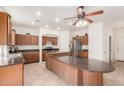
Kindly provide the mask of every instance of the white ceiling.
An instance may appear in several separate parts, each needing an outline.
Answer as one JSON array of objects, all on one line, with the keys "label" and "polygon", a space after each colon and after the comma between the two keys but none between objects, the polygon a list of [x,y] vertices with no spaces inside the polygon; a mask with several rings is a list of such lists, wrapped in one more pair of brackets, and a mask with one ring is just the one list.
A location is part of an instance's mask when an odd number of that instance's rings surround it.
[{"label": "white ceiling", "polygon": [[[77,16],[76,15],[76,11],[75,6],[7,6],[3,8],[12,16],[14,23],[15,24],[17,25],[32,26],[32,22],[35,22],[35,24],[34,23],[33,27],[41,27],[45,28],[46,23],[47,24],[49,25],[49,29],[57,29],[58,26],[60,29],[61,30],[78,30],[78,28],[69,25],[69,21],[64,21],[63,19],[67,17]],[[102,7],[98,6],[97,7],[93,6],[87,6],[89,7],[85,7],[84,11],[87,13],[89,12],[93,12],[93,11],[102,9],[104,10],[104,14],[102,15],[91,17],[90,18],[96,22],[102,21],[107,23],[110,24],[115,23],[121,20],[124,20],[124,7],[118,6],[120,7],[114,6],[106,6]],[[41,16],[37,16],[36,13],[38,11],[42,12],[41,13]],[[61,21],[57,22],[55,20],[57,16],[60,20]],[[36,23],[37,22],[34,21],[38,19],[39,21],[40,19],[40,23]],[[69,20],[73,22],[76,20]]]}]

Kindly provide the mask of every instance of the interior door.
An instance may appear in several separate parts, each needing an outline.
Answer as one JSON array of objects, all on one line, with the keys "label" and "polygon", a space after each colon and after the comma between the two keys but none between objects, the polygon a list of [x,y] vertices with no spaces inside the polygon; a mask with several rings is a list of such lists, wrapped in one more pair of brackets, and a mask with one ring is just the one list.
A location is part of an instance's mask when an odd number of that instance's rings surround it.
[{"label": "interior door", "polygon": [[124,37],[118,37],[117,40],[116,45],[117,43],[116,48],[116,60],[123,61],[124,61]]}]

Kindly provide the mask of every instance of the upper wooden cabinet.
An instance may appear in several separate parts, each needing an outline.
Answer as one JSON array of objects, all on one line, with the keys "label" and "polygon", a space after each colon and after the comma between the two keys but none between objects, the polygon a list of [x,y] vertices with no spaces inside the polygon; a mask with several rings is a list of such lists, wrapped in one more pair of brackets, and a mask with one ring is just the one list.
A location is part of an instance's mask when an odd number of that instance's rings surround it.
[{"label": "upper wooden cabinet", "polygon": [[12,24],[10,19],[9,18],[7,13],[1,12],[0,13],[0,45],[11,45],[12,43]]},{"label": "upper wooden cabinet", "polygon": [[16,32],[14,31],[12,31],[11,36],[12,36],[11,45],[15,45],[16,41],[15,42],[16,38]]},{"label": "upper wooden cabinet", "polygon": [[16,45],[38,45],[38,36],[28,35],[16,34]]},{"label": "upper wooden cabinet", "polygon": [[26,35],[18,34],[16,34],[16,45],[26,45],[27,43],[27,39]]},{"label": "upper wooden cabinet", "polygon": [[53,46],[54,45],[57,45],[58,39],[57,37],[51,37],[43,36],[42,39],[42,45],[46,45],[47,42],[51,42]]},{"label": "upper wooden cabinet", "polygon": [[32,36],[32,44],[34,45],[38,45],[38,36]]},{"label": "upper wooden cabinet", "polygon": [[47,41],[47,37],[44,37],[43,35],[42,40],[42,45],[46,45]]},{"label": "upper wooden cabinet", "polygon": [[81,36],[81,44],[84,45],[88,45],[88,36]]}]

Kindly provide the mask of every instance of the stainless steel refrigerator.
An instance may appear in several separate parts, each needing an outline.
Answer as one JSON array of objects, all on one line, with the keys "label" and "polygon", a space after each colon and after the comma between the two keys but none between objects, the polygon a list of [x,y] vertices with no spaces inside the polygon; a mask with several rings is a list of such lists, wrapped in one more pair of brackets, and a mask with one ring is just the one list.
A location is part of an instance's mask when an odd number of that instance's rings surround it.
[{"label": "stainless steel refrigerator", "polygon": [[70,52],[71,56],[78,57],[79,57],[79,52],[82,51],[82,46],[80,40],[81,40],[79,36],[78,37],[74,37],[71,42],[70,45]]}]

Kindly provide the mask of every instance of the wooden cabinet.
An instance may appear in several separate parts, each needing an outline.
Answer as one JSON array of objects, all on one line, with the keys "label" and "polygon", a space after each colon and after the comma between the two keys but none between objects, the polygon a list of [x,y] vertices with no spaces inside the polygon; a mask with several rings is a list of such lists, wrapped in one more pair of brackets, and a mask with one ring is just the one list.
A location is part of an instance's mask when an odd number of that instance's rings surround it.
[{"label": "wooden cabinet", "polygon": [[42,54],[42,61],[45,61],[46,59],[46,57],[47,51],[44,51],[43,49]]},{"label": "wooden cabinet", "polygon": [[25,64],[26,63],[39,62],[39,52],[35,51],[33,52],[25,52],[24,51],[23,56],[25,60]]},{"label": "wooden cabinet", "polygon": [[39,62],[39,52],[35,51],[36,52],[32,52],[32,58],[34,62]]},{"label": "wooden cabinet", "polygon": [[32,45],[38,45],[39,41],[38,43],[38,36],[32,36]]},{"label": "wooden cabinet", "polygon": [[84,45],[88,45],[88,36],[81,36],[81,44]]},{"label": "wooden cabinet", "polygon": [[38,36],[28,35],[16,34],[16,45],[38,45]]},{"label": "wooden cabinet", "polygon": [[60,78],[61,78],[65,81],[67,81],[67,65],[66,65],[63,63],[59,63],[60,65],[60,70],[59,74]]},{"label": "wooden cabinet", "polygon": [[70,85],[78,85],[78,68],[74,67],[75,66],[70,66],[57,60],[52,56],[47,56],[46,65],[47,68],[52,71],[67,83]]},{"label": "wooden cabinet", "polygon": [[0,36],[1,34],[0,39],[0,45],[11,45],[12,43],[12,24],[9,18],[7,13],[0,12]]},{"label": "wooden cabinet", "polygon": [[51,69],[51,62],[52,62],[50,57],[47,55],[46,56],[46,66],[50,71]]},{"label": "wooden cabinet", "polygon": [[44,37],[43,35],[42,40],[42,45],[46,45],[47,41],[47,37]]},{"label": "wooden cabinet", "polygon": [[50,38],[52,39],[52,45],[57,45],[57,38],[55,37]]},{"label": "wooden cabinet", "polygon": [[57,37],[49,37],[43,36],[42,39],[42,45],[46,45],[47,42],[51,42],[53,46],[54,45],[57,45],[58,39]]},{"label": "wooden cabinet", "polygon": [[14,31],[12,31],[12,36],[11,45],[15,45],[16,41],[16,32]]},{"label": "wooden cabinet", "polygon": [[20,34],[16,34],[16,45],[26,45],[27,43],[27,36],[25,35]]},{"label": "wooden cabinet", "polygon": [[13,65],[2,67],[0,69],[0,86],[22,86],[24,83],[24,76],[23,78],[24,71],[24,67],[23,66],[25,65],[21,64],[16,64],[18,65]]},{"label": "wooden cabinet", "polygon": [[81,51],[80,53],[79,51],[79,56],[82,58],[88,58],[88,51]]}]

